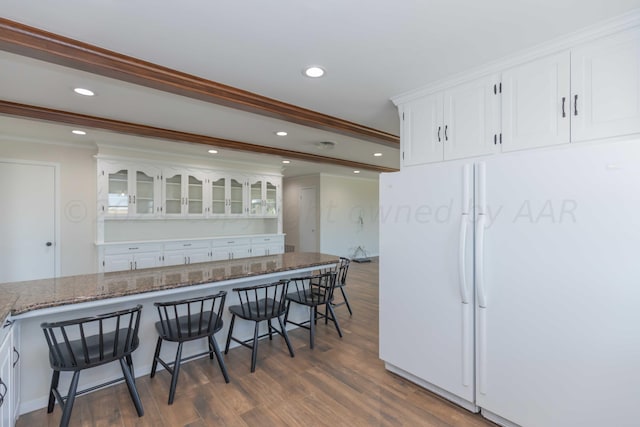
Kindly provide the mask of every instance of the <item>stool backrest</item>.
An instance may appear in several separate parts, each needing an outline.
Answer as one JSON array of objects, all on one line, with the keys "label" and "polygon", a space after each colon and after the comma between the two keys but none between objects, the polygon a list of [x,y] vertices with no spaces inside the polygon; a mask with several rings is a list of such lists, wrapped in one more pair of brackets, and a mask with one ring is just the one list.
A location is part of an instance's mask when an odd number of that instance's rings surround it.
[{"label": "stool backrest", "polygon": [[138,346],[139,342],[138,335],[142,304],[133,308],[95,316],[50,323],[46,322],[41,324],[50,352],[50,360],[52,367],[64,369],[73,369],[99,365],[131,354]]},{"label": "stool backrest", "polygon": [[291,279],[289,289],[290,294],[297,294],[297,300],[304,301],[318,305],[325,304],[332,300],[336,281],[337,273],[334,271],[326,271],[319,274],[295,278]]},{"label": "stool backrest", "polygon": [[237,292],[243,317],[255,319],[267,319],[274,318],[283,314],[285,310],[285,298],[288,287],[289,280],[280,280],[282,281],[248,287],[232,289]]},{"label": "stool backrest", "polygon": [[158,311],[163,337],[174,337],[182,339],[202,337],[211,335],[219,330],[222,325],[222,315],[224,308],[227,291],[221,291],[214,295],[199,297],[177,301],[167,302],[159,302],[154,304]]},{"label": "stool backrest", "polygon": [[341,257],[338,265],[337,274],[337,281],[336,285],[339,286],[343,286],[346,284],[346,280],[349,267],[350,263],[350,259],[342,257]]}]

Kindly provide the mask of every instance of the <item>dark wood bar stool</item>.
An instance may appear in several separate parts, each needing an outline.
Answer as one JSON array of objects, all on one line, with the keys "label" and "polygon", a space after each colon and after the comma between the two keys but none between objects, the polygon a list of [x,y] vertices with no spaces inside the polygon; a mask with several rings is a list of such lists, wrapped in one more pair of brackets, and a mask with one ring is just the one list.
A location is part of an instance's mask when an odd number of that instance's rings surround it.
[{"label": "dark wood bar stool", "polygon": [[[281,317],[285,312],[285,297],[289,281],[281,281],[272,283],[242,288],[236,288],[232,291],[237,292],[240,304],[228,307],[232,317],[225,348],[225,355],[228,352],[231,340],[252,349],[251,372],[255,371],[258,347],[258,340],[268,335],[271,341],[274,331],[285,339],[291,357],[295,356],[283,321]],[[241,340],[233,337],[233,330],[236,317],[255,322],[253,339]],[[267,320],[268,332],[259,336],[259,324]],[[272,321],[275,317],[279,321],[280,331],[272,325]]]},{"label": "dark wood bar stool", "polygon": [[[340,257],[339,266],[338,264],[337,272],[336,283],[335,287],[341,290],[344,301],[339,303],[331,302],[332,306],[335,307],[343,305],[347,304],[346,305],[350,315],[352,315],[352,309],[348,297],[346,290],[345,290],[347,275],[350,263],[350,259],[342,257]],[[329,313],[325,313],[326,316]]]},{"label": "dark wood bar stool", "polygon": [[[135,384],[131,354],[139,345],[138,331],[142,306],[138,305],[134,308],[106,314],[58,322],[41,324],[49,349],[49,361],[53,371],[48,406],[48,413],[52,413],[56,399],[63,410],[60,426],[68,426],[76,396],[124,380],[126,383],[139,417],[144,415],[143,407]],[[77,392],[80,371],[116,361],[120,361],[123,377]],[[61,371],[71,371],[73,375],[67,396],[63,397],[57,389]]]},{"label": "dark wood bar stool", "polygon": [[[289,291],[286,297],[287,303],[284,324],[291,323],[309,330],[310,332],[310,348],[314,348],[315,329],[318,316],[325,317],[326,321],[331,320],[334,324],[339,335],[342,339],[342,332],[331,303],[333,299],[333,295],[336,283],[337,272],[333,271],[327,271],[317,275],[295,278],[290,280]],[[295,303],[309,307],[309,320],[300,323],[294,322],[289,319],[289,312],[291,303]],[[317,307],[325,306],[325,314],[319,313]]]},{"label": "dark wood bar stool", "polygon": [[[208,354],[212,360],[215,355],[226,383],[230,383],[226,367],[214,334],[220,331],[223,326],[222,314],[224,309],[226,295],[226,291],[221,291],[214,295],[176,301],[159,303],[153,303],[157,308],[160,320],[155,325],[159,335],[155,351],[150,377],[154,378],[158,362],[172,375],[168,404],[173,404],[181,363]],[[193,355],[182,359],[182,351],[184,342],[207,338],[208,344],[208,351]],[[171,362],[164,361],[160,356],[162,344],[164,340],[178,343],[175,360]]]}]

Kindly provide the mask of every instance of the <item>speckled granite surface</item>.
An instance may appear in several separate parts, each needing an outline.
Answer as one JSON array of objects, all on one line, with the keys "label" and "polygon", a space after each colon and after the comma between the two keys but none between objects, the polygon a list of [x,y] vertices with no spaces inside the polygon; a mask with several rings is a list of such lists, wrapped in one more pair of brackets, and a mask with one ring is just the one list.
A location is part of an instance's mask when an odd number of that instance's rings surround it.
[{"label": "speckled granite surface", "polygon": [[10,314],[17,315],[36,310],[51,307],[110,298],[221,281],[281,272],[336,263],[338,256],[315,253],[301,253],[293,252],[283,254],[226,261],[221,261],[111,273],[82,275],[29,281],[0,284],[0,319],[4,320]]}]

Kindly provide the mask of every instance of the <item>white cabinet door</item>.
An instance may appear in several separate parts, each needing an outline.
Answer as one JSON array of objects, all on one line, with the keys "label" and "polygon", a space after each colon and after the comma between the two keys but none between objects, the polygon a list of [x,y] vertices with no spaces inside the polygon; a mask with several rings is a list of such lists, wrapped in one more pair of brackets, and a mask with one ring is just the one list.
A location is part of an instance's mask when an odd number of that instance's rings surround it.
[{"label": "white cabinet door", "polygon": [[494,119],[499,111],[499,94],[494,92],[494,88],[500,76],[494,75],[461,85],[445,91],[444,98],[444,126],[442,136],[444,140],[444,160],[464,158],[488,154],[496,151],[497,147],[494,143],[494,135],[500,132],[495,128]]},{"label": "white cabinet door", "polygon": [[188,264],[207,262],[211,260],[210,253],[210,249],[192,249],[185,252]]},{"label": "white cabinet door", "polygon": [[160,258],[161,256],[159,252],[150,252],[148,253],[136,253],[133,257],[133,269],[136,270],[147,268],[159,267],[160,263]]},{"label": "white cabinet door", "polygon": [[580,141],[636,133],[640,132],[640,29],[634,29],[587,44],[572,50],[571,70],[572,100],[571,98],[572,141]]},{"label": "white cabinet door", "polygon": [[442,123],[443,107],[443,95],[439,93],[415,100],[402,105],[400,113],[401,123],[402,165],[408,166],[439,161],[443,160],[443,151],[444,131]]},{"label": "white cabinet door", "polygon": [[230,248],[231,259],[236,259],[249,257],[252,255],[251,252],[251,245],[249,244],[244,244],[240,245],[235,245]]},{"label": "white cabinet door", "polygon": [[185,198],[183,192],[183,185],[184,179],[183,174],[179,171],[170,169],[163,172],[163,196],[164,214],[168,217],[179,217],[184,215],[185,208]]},{"label": "white cabinet door", "polygon": [[164,189],[164,212],[166,217],[178,217],[201,218],[205,216],[205,210],[209,200],[210,192],[206,190],[205,179],[207,178],[203,172],[195,171],[188,171],[170,168],[164,171],[164,181],[163,185]]},{"label": "white cabinet door", "polygon": [[109,272],[131,270],[133,265],[133,256],[130,254],[116,254],[112,255],[104,255],[104,272]]},{"label": "white cabinet door", "polygon": [[505,71],[502,75],[502,151],[510,151],[564,143],[568,143],[570,139],[570,112],[571,108],[569,80],[570,76],[570,55],[568,51],[560,54],[549,56]]},{"label": "white cabinet door", "polygon": [[98,166],[98,193],[99,213],[107,218],[152,218],[161,214],[160,179],[160,169],[152,166],[139,165],[101,160]]},{"label": "white cabinet door", "polygon": [[185,254],[183,250],[176,251],[165,251],[163,255],[163,261],[164,261],[163,265],[167,266],[180,265],[186,264],[186,258]]},{"label": "white cabinet door", "polygon": [[2,397],[2,403],[0,406],[0,427],[13,427],[13,397],[12,393],[13,389],[13,369],[12,364],[13,356],[12,332],[9,332],[4,338],[0,346],[0,397]]},{"label": "white cabinet door", "polygon": [[133,191],[132,196],[132,203],[130,213],[133,216],[143,218],[150,218],[161,214],[160,179],[160,169],[150,166],[139,166],[130,168],[130,180]]}]

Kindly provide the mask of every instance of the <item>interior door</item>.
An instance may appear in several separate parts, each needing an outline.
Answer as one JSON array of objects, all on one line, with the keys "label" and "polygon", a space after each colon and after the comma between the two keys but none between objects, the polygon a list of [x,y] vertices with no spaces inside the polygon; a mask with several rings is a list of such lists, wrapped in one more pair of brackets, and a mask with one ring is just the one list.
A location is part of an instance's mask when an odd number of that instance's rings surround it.
[{"label": "interior door", "polygon": [[316,188],[302,188],[300,192],[299,215],[299,252],[317,252],[318,248],[317,235],[317,217]]},{"label": "interior door", "polygon": [[640,245],[640,222],[637,184],[640,180],[640,143],[636,140],[622,143],[606,143],[506,155],[486,161],[486,205],[492,212],[486,220],[483,245],[478,246],[483,253],[483,275],[478,274],[478,302],[485,300],[486,309],[478,308],[478,405],[519,425],[552,427],[571,426],[592,427],[610,425],[629,427],[638,425],[637,398],[640,394],[640,300],[638,252]]},{"label": "interior door", "polygon": [[0,282],[32,280],[56,276],[56,238],[55,231],[56,199],[55,166],[46,165],[0,162]]},{"label": "interior door", "polygon": [[418,166],[408,168],[399,173],[382,174],[380,180],[380,341],[380,359],[428,383],[431,389],[438,392],[445,391],[445,396],[474,410],[473,339],[473,237],[469,213],[472,205],[469,194],[465,216],[462,202],[472,185],[471,165],[459,162]]}]

